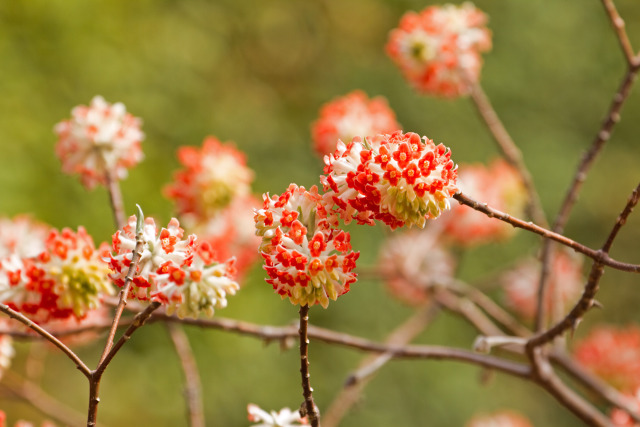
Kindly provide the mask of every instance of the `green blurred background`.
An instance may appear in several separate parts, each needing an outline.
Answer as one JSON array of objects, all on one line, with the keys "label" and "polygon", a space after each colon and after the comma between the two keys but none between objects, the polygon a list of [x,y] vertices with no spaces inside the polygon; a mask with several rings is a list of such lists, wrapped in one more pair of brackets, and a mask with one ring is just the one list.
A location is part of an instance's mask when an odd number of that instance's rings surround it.
[{"label": "green blurred background", "polygon": [[[70,109],[100,93],[109,102],[122,101],[131,113],[143,119],[145,159],[122,185],[129,214],[136,202],[163,224],[172,216],[171,205],[160,193],[178,165],[174,152],[181,145],[199,145],[207,134],[234,141],[255,171],[254,192],[280,193],[291,181],[307,187],[317,183],[323,164],[310,150],[310,126],[322,104],[355,88],[386,97],[405,128],[451,146],[455,162],[488,161],[497,154],[491,138],[468,99],[445,100],[415,95],[382,50],[388,34],[406,10],[420,10],[429,3],[415,1],[349,0],[242,0],[145,0],[133,1],[45,0],[0,1],[0,214],[7,215],[28,212],[57,227],[85,226],[98,242],[109,239],[114,230],[104,188],[86,192],[75,177],[62,175],[54,151],[53,124],[70,116]],[[549,216],[555,214],[581,154],[592,141],[626,68],[603,8],[598,0],[565,2],[477,0],[476,5],[489,14],[495,48],[485,56],[482,84],[525,157]],[[394,361],[366,388],[362,401],[343,422],[344,426],[461,426],[475,413],[513,407],[528,416],[537,426],[569,426],[582,424],[538,388],[499,374],[483,385],[477,368],[450,362]],[[206,414],[209,426],[246,426],[246,403],[254,402],[266,409],[297,408],[301,400],[296,351],[227,333],[188,328],[203,379]],[[163,325],[150,325],[139,331],[107,370],[102,387],[99,420],[110,426],[185,426],[180,368]],[[623,113],[623,119],[589,178],[567,229],[568,235],[594,247],[601,244],[638,179],[640,98],[634,89]],[[413,312],[389,297],[377,280],[362,280],[328,310],[312,309],[313,324],[380,340]],[[285,324],[297,319],[297,308],[273,295],[257,266],[238,295],[218,315],[269,324]],[[362,355],[354,351],[312,342],[311,353],[312,380],[318,405],[326,408]],[[623,324],[638,320],[637,276],[608,271],[603,281],[601,299],[607,309],[586,318],[578,337],[599,322]],[[522,232],[509,244],[484,247],[466,253],[462,278],[481,282],[522,256],[535,254],[539,240]],[[87,382],[65,357],[51,354],[43,381],[47,390],[82,413],[86,411]],[[476,334],[462,320],[444,314],[417,341],[470,348]],[[627,262],[639,262],[640,219],[632,216],[612,255]],[[354,227],[353,246],[361,251],[360,266],[373,265],[383,230]],[[640,3],[619,0],[633,44],[640,47]],[[41,419],[35,410],[5,398],[0,405],[10,418]],[[95,344],[79,351],[94,366],[101,349]],[[501,298],[489,281],[488,292]]]}]

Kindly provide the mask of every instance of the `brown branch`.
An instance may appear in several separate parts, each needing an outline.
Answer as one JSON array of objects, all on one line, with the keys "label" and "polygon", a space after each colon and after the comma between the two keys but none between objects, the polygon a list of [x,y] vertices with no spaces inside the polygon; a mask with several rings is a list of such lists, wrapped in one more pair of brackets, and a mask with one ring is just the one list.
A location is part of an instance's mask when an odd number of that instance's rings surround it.
[{"label": "brown branch", "polygon": [[[417,359],[455,360],[497,370],[520,377],[529,377],[530,370],[527,365],[486,355],[482,355],[466,350],[441,346],[422,345],[400,346],[388,345],[351,335],[309,325],[307,332],[309,338],[327,343],[340,345],[348,348],[377,353],[391,353],[394,358]],[[300,336],[296,326],[265,326],[252,323],[223,318],[213,319],[181,319],[161,313],[157,313],[153,316],[163,320],[182,323],[200,327],[217,329],[260,338],[268,342],[275,341],[285,341],[290,338]]]},{"label": "brown branch", "polygon": [[184,391],[188,417],[190,427],[205,427],[203,400],[202,402],[202,390],[198,368],[187,336],[181,326],[173,323],[166,323],[167,328],[177,354],[180,360],[185,382],[185,387]]},{"label": "brown branch", "polygon": [[132,323],[121,337],[115,344],[104,359],[95,370],[91,372],[90,378],[90,387],[89,406],[87,426],[92,427],[96,425],[98,405],[100,401],[99,397],[99,386],[102,375],[113,358],[121,348],[131,337],[134,332],[143,325],[156,309],[161,306],[159,302],[153,302],[146,308],[135,316]]},{"label": "brown branch", "polygon": [[116,308],[111,328],[100,359],[98,365],[99,366],[103,363],[111,349],[122,313],[127,303],[127,297],[141,257],[143,244],[142,230],[138,230],[136,237],[136,245],[133,251],[130,265],[124,281],[124,285],[119,294],[119,302]]},{"label": "brown branch", "polygon": [[72,350],[46,330],[35,323],[22,314],[12,309],[7,305],[0,303],[0,311],[17,320],[36,332],[37,333],[57,347],[73,361],[78,369],[87,377],[90,377],[91,373],[90,369],[85,364]]},{"label": "brown branch", "polygon": [[640,265],[634,264],[624,263],[611,258],[608,254],[600,250],[595,250],[577,242],[565,236],[554,232],[530,222],[526,222],[490,207],[487,204],[478,202],[468,197],[461,193],[457,193],[452,197],[459,202],[485,214],[487,216],[501,220],[515,227],[524,229],[560,243],[575,250],[575,251],[583,254],[601,264],[618,270],[637,273],[640,273]]},{"label": "brown branch", "polygon": [[627,397],[614,388],[602,381],[599,377],[595,376],[588,372],[564,353],[556,352],[550,353],[550,360],[558,365],[566,372],[592,392],[600,396],[614,406],[625,410],[635,421],[640,422],[640,415],[636,413],[637,409],[631,406]]},{"label": "brown branch", "polygon": [[546,360],[543,362],[539,361],[535,363],[539,366],[543,364],[544,375],[535,378],[536,382],[550,394],[555,397],[556,400],[582,420],[589,426],[606,427],[610,427],[612,422],[596,408],[570,388],[554,373],[550,364]]},{"label": "brown branch", "polygon": [[110,204],[114,218],[114,221],[118,229],[122,229],[126,224],[126,220],[124,207],[121,190],[118,181],[113,174],[108,168],[105,168],[105,178],[107,190],[108,191]]},{"label": "brown branch", "polygon": [[491,132],[505,159],[518,171],[529,198],[529,210],[533,221],[546,227],[547,223],[546,217],[538,194],[535,188],[532,177],[523,160],[521,152],[514,142],[497,115],[484,91],[479,83],[475,83],[470,81],[471,95],[477,110]]},{"label": "brown branch", "polygon": [[[595,305],[595,296],[599,288],[599,282],[604,272],[604,267],[606,264],[599,259],[594,259],[587,283],[580,299],[566,316],[552,327],[532,337],[527,345],[530,348],[541,346],[560,336],[570,329],[575,329],[586,313],[590,309]],[[606,257],[621,227],[625,224],[627,219],[639,201],[640,183],[633,191],[626,204],[623,210],[618,217],[613,227],[602,248],[599,252]]]},{"label": "brown branch", "polygon": [[[381,368],[392,358],[391,354],[385,353],[378,355],[369,355],[362,360],[357,370],[348,376],[343,387],[323,415],[323,427],[337,427],[348,411],[358,400],[362,391],[377,372]],[[438,311],[435,305],[428,304],[418,309],[410,318],[394,329],[385,341],[386,345],[406,345],[429,324]]]},{"label": "brown branch", "polygon": [[507,330],[516,336],[527,337],[531,335],[531,331],[518,321],[510,314],[481,291],[461,281],[455,280],[450,283],[447,283],[447,287],[459,295],[467,298],[505,328]]},{"label": "brown branch", "polygon": [[[112,325],[112,321],[106,321],[102,322],[98,322],[94,324],[85,326],[80,326],[51,333],[54,337],[59,338],[71,337],[89,332],[100,332],[109,329]],[[42,336],[30,332],[26,332],[9,329],[0,329],[0,335],[8,335],[15,339],[30,340],[43,340]],[[132,319],[121,319],[118,326],[120,328],[131,325]]]},{"label": "brown branch", "polygon": [[308,352],[309,341],[307,333],[308,329],[308,319],[309,305],[301,305],[299,312],[300,319],[299,328],[300,367],[304,400],[303,409],[301,412],[301,416],[307,416],[311,426],[316,427],[320,426],[319,414],[316,407],[312,394],[312,389],[310,383]]},{"label": "brown branch", "polygon": [[619,14],[614,4],[613,0],[602,0],[603,6],[604,6],[612,25],[615,31],[622,50],[629,66],[633,66],[636,62],[636,58],[627,33],[625,27],[625,23]]},{"label": "brown branch", "polygon": [[[629,95],[634,82],[640,69],[640,63],[636,63],[630,65],[614,97],[608,112],[588,151],[583,156],[563,201],[552,227],[553,232],[562,234],[570,213],[577,200],[579,193],[591,167],[594,163],[605,144],[609,140],[614,127],[619,122],[621,109]],[[538,305],[536,315],[536,330],[541,331],[544,327],[546,316],[546,307],[543,302],[547,300],[548,286],[548,278],[550,262],[553,255],[553,247],[550,241],[545,240],[541,252],[542,267],[538,291]],[[606,8],[608,3],[614,4],[609,0],[603,0]]]}]

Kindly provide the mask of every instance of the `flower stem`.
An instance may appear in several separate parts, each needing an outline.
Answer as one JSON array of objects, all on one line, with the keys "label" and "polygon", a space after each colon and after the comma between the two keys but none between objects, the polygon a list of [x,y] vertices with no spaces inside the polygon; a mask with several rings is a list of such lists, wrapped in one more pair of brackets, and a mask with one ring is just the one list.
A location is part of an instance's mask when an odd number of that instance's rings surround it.
[{"label": "flower stem", "polygon": [[300,342],[300,357],[301,365],[300,369],[301,375],[304,400],[304,407],[306,414],[312,427],[320,427],[319,416],[312,394],[313,389],[310,384],[310,379],[308,355],[308,348],[309,342],[307,334],[308,324],[309,317],[308,319],[309,305],[301,305],[299,312],[300,318],[299,334]]}]

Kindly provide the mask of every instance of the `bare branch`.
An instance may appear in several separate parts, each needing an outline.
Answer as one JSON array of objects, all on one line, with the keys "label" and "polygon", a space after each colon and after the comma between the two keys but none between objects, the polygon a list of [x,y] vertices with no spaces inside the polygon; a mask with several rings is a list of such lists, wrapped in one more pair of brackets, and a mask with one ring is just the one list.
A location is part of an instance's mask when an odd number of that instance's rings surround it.
[{"label": "bare branch", "polygon": [[539,226],[530,222],[526,222],[490,207],[487,204],[478,202],[461,193],[457,193],[452,197],[459,202],[485,214],[490,217],[499,219],[510,224],[515,227],[524,229],[560,243],[575,250],[591,258],[605,266],[608,266],[618,270],[637,273],[640,273],[640,265],[625,263],[615,260],[610,257],[604,252],[600,250],[595,250],[588,247],[564,236]]},{"label": "bare branch", "polygon": [[625,23],[619,14],[614,4],[613,0],[602,0],[603,5],[605,8],[612,25],[615,31],[622,50],[629,66],[633,66],[636,62],[636,58],[628,36],[625,27]]},{"label": "bare branch", "polygon": [[187,411],[190,427],[205,427],[203,400],[202,402],[202,390],[198,368],[187,336],[180,325],[172,323],[166,323],[167,328],[177,354],[180,360],[185,381],[185,388],[184,393],[187,406]]},{"label": "bare branch", "polygon": [[468,82],[471,89],[471,96],[479,113],[484,120],[508,163],[512,165],[518,172],[529,197],[529,210],[533,221],[546,227],[547,223],[546,217],[538,194],[535,188],[532,177],[522,158],[522,154],[503,125],[479,83]]},{"label": "bare branch", "polygon": [[63,343],[46,330],[35,323],[22,314],[12,309],[8,306],[0,302],[0,311],[17,320],[33,330],[47,340],[57,347],[73,361],[78,369],[87,377],[90,377],[91,371],[75,353]]}]

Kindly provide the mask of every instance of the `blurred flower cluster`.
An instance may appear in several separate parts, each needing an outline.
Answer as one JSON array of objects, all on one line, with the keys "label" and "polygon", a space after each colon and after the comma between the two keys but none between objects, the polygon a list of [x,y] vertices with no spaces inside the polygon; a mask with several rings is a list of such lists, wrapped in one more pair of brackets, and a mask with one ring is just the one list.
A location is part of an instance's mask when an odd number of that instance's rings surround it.
[{"label": "blurred flower cluster", "polygon": [[491,33],[485,26],[488,17],[469,2],[459,6],[449,4],[441,6],[430,6],[419,12],[408,12],[401,18],[398,28],[391,31],[386,48],[388,54],[401,70],[404,76],[418,92],[448,97],[453,97],[469,93],[471,84],[476,82],[479,78],[482,62],[481,53],[491,49]]}]

